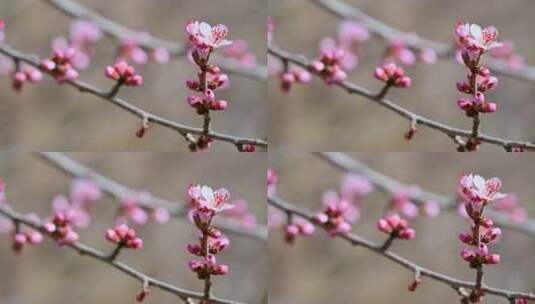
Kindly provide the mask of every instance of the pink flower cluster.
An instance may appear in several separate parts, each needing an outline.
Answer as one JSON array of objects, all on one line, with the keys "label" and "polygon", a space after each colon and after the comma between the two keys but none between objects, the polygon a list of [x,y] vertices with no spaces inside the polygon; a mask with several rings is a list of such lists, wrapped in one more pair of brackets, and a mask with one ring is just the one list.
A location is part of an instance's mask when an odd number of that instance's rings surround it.
[{"label": "pink flower cluster", "polygon": [[460,98],[457,103],[460,108],[465,111],[468,117],[474,117],[481,113],[491,113],[497,111],[497,104],[486,101],[484,93],[496,87],[498,81],[496,77],[491,76],[490,70],[486,67],[480,65],[480,61],[481,57],[485,52],[503,46],[497,41],[498,31],[493,27],[489,27],[482,29],[478,24],[461,23],[456,24],[455,34],[456,40],[460,47],[462,61],[469,70],[467,77],[467,81],[457,82],[457,89],[462,93],[471,95],[470,98]]},{"label": "pink flower cluster", "polygon": [[248,202],[244,199],[237,199],[232,202],[233,208],[223,211],[222,215],[226,217],[231,218],[235,220],[241,224],[245,229],[254,229],[257,225],[257,220],[254,214],[250,212],[248,206]]},{"label": "pink flower cluster", "polygon": [[67,244],[73,244],[79,240],[79,235],[73,229],[71,225],[71,221],[65,213],[61,212],[56,212],[53,217],[51,221],[47,222],[43,225],[43,231],[48,234],[52,236],[56,241],[56,243],[60,246]]},{"label": "pink flower cluster", "polygon": [[[129,195],[123,198],[115,221],[116,224],[125,224],[131,221],[137,225],[146,225],[149,221],[151,219],[158,223],[163,224],[168,222],[171,216],[168,209],[162,207],[158,207],[146,211],[142,206],[142,202],[151,198],[150,194],[146,192],[142,192]],[[150,211],[150,214],[146,213]]]},{"label": "pink flower cluster", "polygon": [[403,68],[399,67],[394,63],[387,63],[381,67],[377,67],[374,73],[374,77],[386,83],[387,85],[392,86],[405,88],[411,86],[412,82],[411,78],[405,75]]},{"label": "pink flower cluster", "polygon": [[69,197],[61,195],[54,197],[52,204],[54,212],[65,214],[72,225],[80,228],[87,227],[90,223],[94,204],[101,199],[102,195],[101,189],[93,181],[82,179],[76,179],[71,186]]},{"label": "pink flower cluster", "polygon": [[15,231],[13,234],[13,242],[12,247],[14,251],[16,254],[20,254],[22,252],[24,245],[28,244],[32,245],[36,245],[40,244],[43,240],[43,237],[41,233],[32,229],[25,229],[27,230],[23,232],[21,231]]},{"label": "pink flower cluster", "polygon": [[136,70],[133,66],[129,66],[125,61],[118,61],[112,66],[107,66],[105,70],[105,76],[111,79],[116,81],[120,84],[123,84],[129,86],[139,86],[143,84],[143,79],[141,75],[136,74]]},{"label": "pink flower cluster", "polygon": [[273,169],[269,168],[267,172],[267,196],[272,196],[276,194],[276,189],[278,181],[278,176],[277,172]]},{"label": "pink flower cluster", "polygon": [[525,222],[528,218],[527,212],[520,204],[516,195],[512,194],[507,194],[506,196],[496,201],[492,204],[492,208],[497,211],[509,215],[509,218],[515,223],[521,223]]},{"label": "pink flower cluster", "polygon": [[295,240],[298,235],[307,236],[313,235],[315,231],[315,227],[308,221],[301,218],[297,218],[290,223],[285,226],[285,241],[289,244],[294,244]]},{"label": "pink flower cluster", "polygon": [[141,43],[150,39],[151,35],[147,32],[139,32],[132,36],[126,37],[122,40],[118,50],[118,55],[116,59],[119,61],[128,61],[138,65],[143,65],[148,63],[149,59],[153,59],[156,63],[167,63],[170,59],[171,56],[168,50],[164,48],[155,48],[150,50],[150,55],[141,45]]},{"label": "pink flower cluster", "polygon": [[256,67],[256,56],[250,53],[248,44],[245,40],[241,39],[236,39],[233,43],[223,50],[222,55],[226,57],[235,59],[239,61],[243,66],[248,67]]},{"label": "pink flower cluster", "polygon": [[78,51],[74,48],[70,47],[62,51],[61,49],[54,50],[52,57],[43,61],[41,65],[42,69],[48,72],[60,83],[67,81],[71,81],[75,80],[79,77],[79,73],[75,69],[73,65],[73,61]]},{"label": "pink flower cluster", "polygon": [[520,54],[515,53],[514,46],[513,42],[509,41],[503,41],[501,46],[494,48],[489,52],[490,56],[495,58],[506,62],[508,66],[511,70],[517,70],[521,68],[525,65],[524,59]]},{"label": "pink flower cluster", "polygon": [[437,59],[437,55],[434,49],[430,48],[423,49],[419,52],[418,56],[406,45],[405,41],[401,38],[395,38],[390,41],[388,45],[383,59],[385,63],[396,62],[406,65],[411,65],[415,64],[418,59],[427,64],[434,64]]},{"label": "pink flower cluster", "polygon": [[42,74],[39,70],[32,67],[28,67],[23,70],[15,71],[14,70],[12,77],[12,85],[13,89],[17,92],[21,92],[23,87],[26,82],[34,83],[38,83],[43,79]]},{"label": "pink flower cluster", "polygon": [[398,238],[407,240],[415,238],[415,229],[409,228],[408,223],[405,219],[400,218],[400,215],[394,214],[383,218],[379,219],[377,226],[379,230],[389,235],[394,238]]},{"label": "pink flower cluster", "polygon": [[281,87],[282,91],[286,93],[290,91],[294,83],[298,83],[302,84],[307,83],[311,81],[311,76],[309,72],[303,69],[295,67],[287,69],[289,70],[280,74],[281,83]]},{"label": "pink flower cluster", "polygon": [[346,55],[346,50],[335,44],[326,43],[322,43],[320,49],[321,57],[313,61],[310,67],[310,70],[316,73],[324,79],[327,84],[331,84],[340,83],[346,80],[348,76],[341,66],[341,62]]},{"label": "pink flower cluster", "polygon": [[118,246],[131,249],[141,249],[143,246],[143,242],[141,238],[137,237],[137,233],[134,229],[129,227],[125,224],[121,224],[112,229],[107,229],[105,236],[107,240],[113,243],[118,244]]},{"label": "pink flower cluster", "polygon": [[501,188],[501,181],[497,178],[493,178],[486,180],[482,176],[469,174],[462,176],[459,182],[458,190],[461,197],[465,202],[466,213],[473,222],[471,228],[470,232],[460,234],[459,239],[466,244],[475,247],[475,249],[463,249],[460,254],[463,259],[469,263],[471,268],[478,268],[485,264],[497,264],[500,260],[500,255],[489,253],[488,245],[498,239],[501,234],[500,228],[495,228],[492,220],[483,216],[484,209],[490,202],[505,197],[499,191]]},{"label": "pink flower cluster", "polygon": [[229,204],[230,194],[227,190],[222,188],[214,191],[213,189],[207,186],[195,185],[191,185],[187,191],[188,200],[192,209],[191,216],[196,227],[201,233],[198,244],[188,244],[187,249],[191,254],[202,257],[202,260],[192,260],[188,262],[189,268],[196,273],[199,279],[204,279],[208,278],[212,275],[223,275],[227,273],[229,269],[227,265],[217,263],[215,255],[226,249],[229,245],[229,240],[217,229],[212,226],[213,217],[217,214],[226,210],[233,208],[233,205]]},{"label": "pink flower cluster", "polygon": [[333,191],[327,191],[323,197],[323,203],[324,207],[323,211],[316,214],[314,220],[317,224],[322,226],[332,238],[333,237],[349,233],[352,228],[351,224],[356,221],[359,216],[358,210],[345,198],[340,197]]},{"label": "pink flower cluster", "polygon": [[5,21],[2,19],[0,19],[0,42],[3,42],[5,38],[5,31],[4,33],[5,27]]},{"label": "pink flower cluster", "polygon": [[100,29],[97,25],[90,21],[80,19],[75,21],[71,25],[68,39],[60,36],[55,38],[52,43],[52,49],[55,51],[66,51],[71,48],[76,51],[72,60],[72,64],[76,69],[81,70],[88,68],[91,62],[91,57],[93,53],[93,49],[96,44],[102,37],[102,33]]}]

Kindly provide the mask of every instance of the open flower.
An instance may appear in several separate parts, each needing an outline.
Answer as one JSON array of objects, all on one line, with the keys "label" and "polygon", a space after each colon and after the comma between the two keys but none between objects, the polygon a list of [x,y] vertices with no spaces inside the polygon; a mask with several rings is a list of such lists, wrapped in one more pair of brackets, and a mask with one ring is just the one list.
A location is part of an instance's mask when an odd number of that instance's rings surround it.
[{"label": "open flower", "polygon": [[505,197],[505,194],[499,192],[502,185],[500,179],[494,177],[487,180],[478,175],[470,174],[462,176],[459,182],[459,186],[458,190],[460,195],[469,202],[478,203],[482,203],[484,204],[491,201]]},{"label": "open flower", "polygon": [[188,22],[186,26],[186,30],[189,35],[188,40],[195,46],[202,48],[209,48],[213,49],[225,46],[232,44],[232,41],[226,40],[225,38],[228,34],[228,29],[225,25],[219,24],[212,27],[211,25],[205,22],[193,21],[193,20]]},{"label": "open flower", "polygon": [[225,210],[230,209],[234,207],[233,205],[228,203],[230,198],[230,194],[228,190],[221,188],[214,191],[213,189],[207,186],[203,185],[191,185],[188,189],[187,193],[191,205],[196,209],[203,211],[209,211],[215,213],[221,212]]},{"label": "open flower", "polygon": [[472,51],[486,51],[495,48],[499,47],[503,44],[497,42],[498,31],[494,27],[490,26],[482,29],[479,25],[475,24],[465,23],[459,22],[456,26],[455,33],[458,44],[462,47]]}]

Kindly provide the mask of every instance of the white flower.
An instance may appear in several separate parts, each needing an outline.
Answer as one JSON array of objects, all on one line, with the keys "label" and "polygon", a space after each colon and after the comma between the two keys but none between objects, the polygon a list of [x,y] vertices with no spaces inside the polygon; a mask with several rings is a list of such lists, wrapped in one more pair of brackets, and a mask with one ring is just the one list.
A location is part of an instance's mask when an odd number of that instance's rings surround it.
[{"label": "white flower", "polygon": [[495,177],[485,180],[482,176],[470,174],[462,176],[459,182],[459,194],[467,200],[471,202],[480,202],[484,203],[488,202],[505,197],[505,194],[498,192],[501,187],[501,181]]},{"label": "white flower", "polygon": [[502,43],[497,42],[498,31],[494,27],[490,26],[483,29],[477,24],[463,23],[458,23],[455,30],[456,38],[458,43],[462,46],[471,50],[479,50],[486,51],[498,47],[502,46]]},{"label": "white flower", "polygon": [[228,29],[225,25],[219,24],[213,27],[209,24],[205,22],[193,21],[189,21],[186,26],[186,30],[189,35],[189,41],[194,45],[198,47],[204,47],[217,48],[225,46],[232,44],[232,41],[224,39],[228,33]]},{"label": "white flower", "polygon": [[222,188],[215,190],[207,186],[203,185],[191,185],[188,189],[188,196],[193,207],[202,211],[207,210],[217,213],[234,207],[234,205],[228,203],[230,199],[230,194],[227,189]]}]

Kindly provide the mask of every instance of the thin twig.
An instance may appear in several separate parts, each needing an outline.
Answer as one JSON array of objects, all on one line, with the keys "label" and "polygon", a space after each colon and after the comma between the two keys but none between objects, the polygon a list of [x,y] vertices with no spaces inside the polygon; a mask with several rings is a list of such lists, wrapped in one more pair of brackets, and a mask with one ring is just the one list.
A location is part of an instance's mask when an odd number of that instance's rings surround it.
[{"label": "thin twig", "polygon": [[[456,289],[460,288],[464,288],[473,290],[475,287],[475,283],[457,279],[444,274],[427,269],[388,250],[383,250],[382,245],[375,244],[368,240],[354,234],[347,234],[336,237],[345,241],[354,246],[362,247],[384,257],[401,266],[414,272],[419,272],[420,275],[448,285]],[[304,219],[317,226],[314,220],[314,214],[307,210],[295,206],[287,202],[276,196],[272,196],[268,198],[268,203],[272,206],[284,212],[289,212]],[[508,299],[515,298],[529,299],[531,300],[535,299],[535,294],[531,293],[516,292],[490,287],[482,284],[481,289],[487,293]]]},{"label": "thin twig", "polygon": [[[112,266],[142,283],[146,282],[150,286],[155,287],[164,291],[174,294],[183,299],[192,298],[199,299],[203,299],[204,294],[184,289],[178,287],[158,280],[143,273],[122,262],[109,258],[109,256],[87,245],[80,243],[75,243],[73,244],[66,244],[66,246],[77,251],[80,255],[89,257]],[[21,214],[14,211],[7,205],[0,205],[0,214],[14,221],[40,231],[42,230],[42,224],[33,221]],[[212,297],[211,299],[212,303],[229,304],[239,304],[238,302]]]},{"label": "thin twig", "polygon": [[[91,20],[105,33],[114,39],[121,40],[139,36],[139,32],[124,26],[116,22],[106,18],[91,10],[71,0],[42,0],[46,3],[57,9],[70,17]],[[215,56],[214,61],[224,70],[230,73],[244,76],[255,80],[264,81],[267,79],[267,70],[265,66],[259,65],[252,67],[244,67],[238,60],[219,56]],[[146,50],[153,50],[157,48],[165,48],[173,57],[178,57],[186,55],[187,50],[184,44],[155,37],[151,35],[143,35],[143,39],[138,44]]]},{"label": "thin twig", "polygon": [[[43,152],[35,155],[38,156],[49,164],[65,173],[78,178],[83,178],[91,180],[97,184],[104,192],[119,200],[121,200],[128,196],[140,193],[141,191],[126,186],[103,175],[89,168],[59,152]],[[215,225],[227,231],[259,240],[267,240],[267,227],[260,225],[253,229],[244,229],[241,223],[230,219],[220,218],[216,221]],[[139,201],[140,206],[148,209],[165,208],[170,212],[171,216],[184,218],[188,209],[184,203],[167,200],[152,195]]]},{"label": "thin twig", "polygon": [[[455,128],[428,118],[419,115],[401,106],[394,102],[369,91],[368,90],[345,80],[344,82],[332,84],[343,89],[351,94],[357,94],[377,103],[382,106],[404,118],[419,125],[424,125],[448,136],[459,136],[467,138],[472,137],[472,131]],[[535,144],[530,142],[516,141],[494,137],[494,136],[485,135],[479,132],[477,139],[483,142],[500,146],[505,148],[511,146],[521,148],[527,150],[535,150]],[[273,45],[267,47],[270,54],[282,60],[286,60],[304,68],[308,69],[311,63],[304,56],[291,53]]]},{"label": "thin twig", "polygon": [[[182,135],[187,133],[200,135],[203,134],[203,129],[180,124],[144,110],[131,104],[123,99],[109,95],[109,93],[92,85],[79,80],[64,82],[69,85],[77,89],[81,92],[90,94],[96,96],[113,104],[142,119],[146,119],[150,122],[154,123],[166,128],[176,131]],[[246,144],[250,144],[255,146],[267,148],[268,144],[266,141],[258,139],[252,139],[233,136],[215,132],[210,132],[210,137],[216,140],[231,143],[236,146]],[[24,54],[14,49],[7,45],[2,44],[0,47],[0,53],[11,58],[20,60],[25,63],[38,68],[40,67],[40,61],[34,56]]]}]

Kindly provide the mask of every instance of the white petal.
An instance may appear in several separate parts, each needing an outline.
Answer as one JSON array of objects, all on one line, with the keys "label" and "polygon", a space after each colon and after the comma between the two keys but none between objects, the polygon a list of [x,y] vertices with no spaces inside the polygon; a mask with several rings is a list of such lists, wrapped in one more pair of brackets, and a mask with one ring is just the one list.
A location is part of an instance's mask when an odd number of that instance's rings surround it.
[{"label": "white petal", "polygon": [[205,22],[201,22],[199,30],[201,35],[207,38],[212,36],[211,29],[212,31],[211,25]]},{"label": "white petal", "polygon": [[479,25],[475,24],[472,24],[470,28],[470,32],[474,38],[478,41],[482,41],[483,39],[482,29]]},{"label": "white petal", "polygon": [[213,189],[207,186],[202,186],[202,191],[201,189],[202,195],[206,200],[210,202],[213,201],[214,197]]}]

